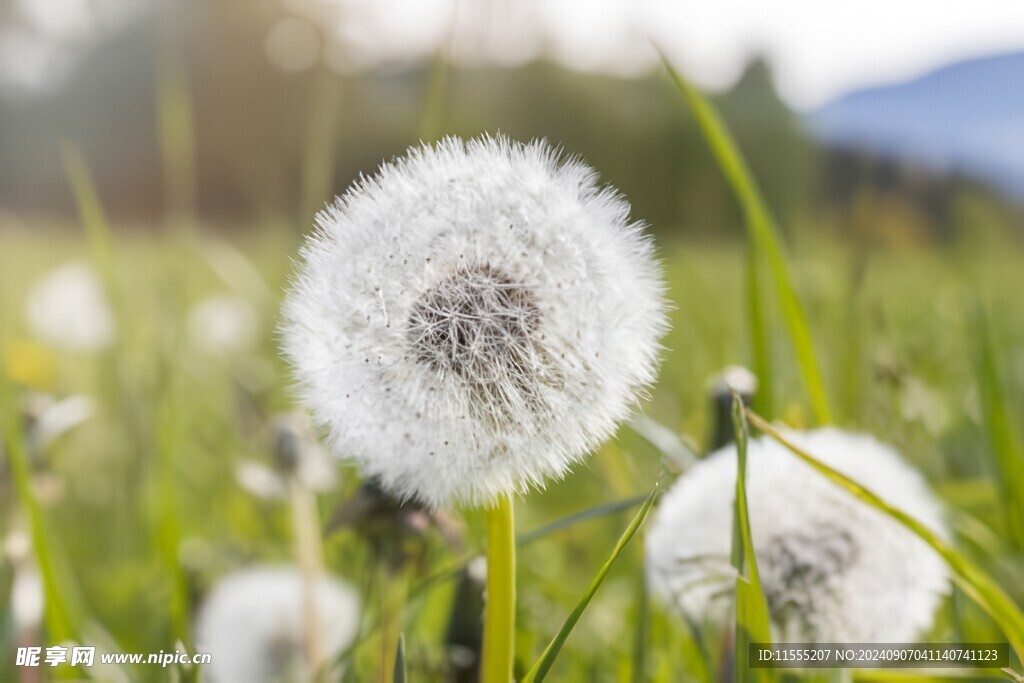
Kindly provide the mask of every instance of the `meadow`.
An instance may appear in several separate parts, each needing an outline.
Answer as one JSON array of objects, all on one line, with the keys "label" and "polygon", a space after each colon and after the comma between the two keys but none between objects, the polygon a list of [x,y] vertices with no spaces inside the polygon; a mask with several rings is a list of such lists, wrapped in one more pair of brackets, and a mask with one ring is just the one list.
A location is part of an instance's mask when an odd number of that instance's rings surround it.
[{"label": "meadow", "polygon": [[[3,332],[3,459],[0,463],[0,517],[5,550],[0,575],[0,680],[27,681],[50,670],[17,667],[13,653],[24,644],[83,643],[107,652],[194,651],[196,613],[220,578],[242,567],[301,564],[312,553],[330,573],[351,583],[365,605],[356,642],[328,664],[323,680],[448,680],[453,640],[480,620],[462,569],[484,551],[484,515],[478,510],[426,512],[385,506],[366,515],[353,506],[363,483],[354,467],[330,463],[339,475],[306,482],[298,493],[286,474],[276,424],[299,410],[275,332],[284,290],[306,226],[278,217],[240,231],[173,214],[163,226],[110,226],[83,159],[71,151],[66,158],[81,225],[7,229],[0,237],[0,328]],[[660,375],[641,411],[668,429],[670,451],[704,454],[714,424],[708,384],[725,366],[739,363],[756,369],[761,385],[752,408],[768,420],[799,429],[826,422],[872,434],[895,447],[923,474],[947,507],[960,583],[941,609],[928,641],[1021,642],[1019,605],[1024,603],[1024,448],[1017,416],[1024,414],[1024,254],[1019,238],[983,226],[946,245],[900,245],[860,238],[808,219],[787,227],[784,244],[742,165],[698,95],[687,94],[745,212],[749,239],[677,236],[669,226],[653,226],[673,308]],[[654,487],[666,488],[682,468],[669,451],[627,426],[571,475],[517,502],[518,558],[515,676],[527,673],[611,555],[615,560],[553,662],[548,678],[560,681],[718,681],[729,679],[731,652],[721,633],[696,633],[647,592],[641,526],[629,545],[612,549]],[[61,350],[30,325],[32,289],[48,272],[71,263],[89,264],[110,313],[111,337],[95,349]],[[1011,673],[849,671],[785,675],[786,680],[1005,680]],[[86,673],[97,681],[202,680],[201,666],[100,665]],[[72,680],[84,671],[62,667],[52,677]],[[53,411],[78,396],[78,413]]]},{"label": "meadow", "polygon": [[[241,486],[235,473],[243,461],[275,466],[269,423],[275,414],[295,410],[287,373],[275,346],[274,328],[280,296],[301,236],[297,226],[281,224],[246,235],[113,233],[107,249],[70,232],[4,235],[1,304],[7,375],[22,399],[30,392],[92,396],[96,409],[91,417],[31,457],[29,477],[41,528],[35,529],[9,460],[5,459],[0,500],[5,537],[39,534],[54,567],[59,609],[47,608],[46,630],[52,634],[56,622],[86,641],[121,651],[156,652],[181,639],[187,645],[197,602],[218,577],[245,564],[288,563],[294,554],[290,509],[285,501],[261,498]],[[853,258],[849,245],[807,229],[792,246],[792,277],[805,305],[836,424],[874,434],[899,448],[923,472],[953,512],[958,546],[991,574],[1018,602],[1024,601],[1021,550],[1009,533],[1010,512],[994,447],[981,354],[991,356],[1006,416],[1020,415],[1024,406],[1024,310],[1017,300],[1024,283],[1017,246],[885,251],[877,248]],[[517,526],[523,534],[592,507],[605,514],[552,531],[520,549],[517,660],[528,665],[561,624],[629,521],[631,507],[608,513],[602,506],[648,493],[664,468],[662,454],[626,426],[571,477],[519,503]],[[707,382],[724,365],[750,359],[744,302],[744,251],[738,244],[666,240],[659,243],[675,308],[661,377],[643,411],[668,427],[696,452],[702,452],[711,426]],[[643,592],[642,545],[628,546],[573,632],[552,674],[554,680],[639,681],[713,680],[716,658],[704,661],[676,621]],[[94,354],[65,354],[35,341],[24,320],[25,297],[32,284],[54,266],[98,258],[109,267],[117,330],[113,344]],[[463,549],[453,550],[434,532],[409,540],[411,596],[402,621],[410,680],[435,680],[445,668],[444,639],[456,584],[444,572],[482,549],[482,518],[468,511]],[[371,680],[381,664],[375,627],[380,574],[366,539],[349,527],[326,532],[323,555],[330,571],[358,585],[367,602],[363,637],[351,652],[345,680]],[[798,428],[814,421],[783,326],[769,309],[769,349],[776,375],[774,391],[757,402],[763,414]],[[255,325],[238,347],[221,353],[189,335],[188,312],[212,294],[237,297],[253,306]],[[959,592],[944,608],[932,640],[1002,641],[989,619]],[[343,467],[337,488],[317,495],[320,518],[326,521],[358,489],[358,473]],[[12,658],[15,635],[11,618],[4,621],[2,679],[19,680]],[[112,680],[164,680],[165,671],[124,665]],[[10,588],[15,570],[10,561],[0,565],[0,585]],[[8,429],[21,421],[6,403]],[[0,604],[10,612],[11,591],[3,590]]]}]

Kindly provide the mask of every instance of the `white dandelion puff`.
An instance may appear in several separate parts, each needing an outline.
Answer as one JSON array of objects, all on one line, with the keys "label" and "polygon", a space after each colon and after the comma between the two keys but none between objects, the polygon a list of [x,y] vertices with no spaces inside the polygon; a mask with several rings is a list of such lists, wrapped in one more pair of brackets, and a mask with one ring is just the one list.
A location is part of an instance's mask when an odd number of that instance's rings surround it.
[{"label": "white dandelion puff", "polygon": [[218,355],[226,355],[249,351],[256,345],[259,329],[259,316],[255,308],[247,299],[236,295],[214,295],[201,300],[189,311],[187,324],[190,339],[197,348]]},{"label": "white dandelion puff", "polygon": [[501,495],[543,486],[548,477],[558,477],[613,433],[645,387],[655,379],[660,337],[666,328],[663,288],[652,245],[641,224],[629,221],[629,206],[614,190],[598,187],[596,173],[577,160],[563,161],[548,145],[487,138],[468,142],[454,139],[416,149],[362,181],[318,216],[319,229],[308,241],[284,305],[283,348],[298,380],[302,398],[318,422],[328,427],[334,451],[355,460],[367,475],[401,498],[415,497],[434,507],[456,502],[487,505]]},{"label": "white dandelion puff", "polygon": [[101,350],[112,342],[115,329],[113,315],[103,292],[99,278],[91,267],[83,263],[71,263],[55,269],[34,286],[28,295],[26,303],[26,315],[31,330],[42,341],[56,348],[72,352],[89,353]]},{"label": "white dandelion puff", "polygon": [[[296,569],[281,567],[243,570],[226,578],[215,586],[199,612],[196,628],[197,649],[211,654],[211,663],[204,665],[204,678],[216,683],[243,681],[254,683],[289,680],[312,680],[313,674],[306,659],[303,575]],[[354,591],[342,581],[324,576],[316,581],[313,598],[319,639],[325,661],[331,661],[353,642],[358,632],[361,615],[360,602]]]},{"label": "white dandelion puff", "polygon": [[[746,487],[751,527],[760,577],[772,619],[773,637],[780,641],[849,642],[910,642],[930,628],[936,609],[950,589],[945,563],[929,546],[895,521],[826,479],[770,438],[761,438],[750,441]],[[731,616],[731,598],[735,575],[729,563],[737,466],[734,444],[713,453],[684,474],[663,498],[646,539],[647,571],[653,588],[666,602],[697,622],[722,622]],[[788,435],[794,443],[943,536],[947,535],[941,509],[918,472],[903,462],[895,451],[868,436],[829,428]]]}]

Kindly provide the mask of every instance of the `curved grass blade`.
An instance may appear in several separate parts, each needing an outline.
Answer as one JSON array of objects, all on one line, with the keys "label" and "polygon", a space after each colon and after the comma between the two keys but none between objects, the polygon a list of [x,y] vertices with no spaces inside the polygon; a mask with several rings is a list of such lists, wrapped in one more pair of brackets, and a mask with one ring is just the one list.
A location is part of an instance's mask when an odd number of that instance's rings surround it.
[{"label": "curved grass blade", "polygon": [[1003,632],[1018,658],[1024,661],[1024,614],[997,582],[969,559],[937,536],[932,531],[904,512],[890,505],[869,490],[818,460],[807,452],[794,445],[763,419],[747,409],[747,417],[752,423],[820,473],[861,500],[893,518],[928,544],[944,559],[955,575],[955,579],[962,590],[993,619]]},{"label": "curved grass blade", "polygon": [[738,682],[752,680],[767,681],[772,680],[771,669],[751,670],[748,665],[749,644],[753,642],[767,644],[771,642],[768,608],[760,581],[750,525],[748,506],[745,487],[748,437],[749,431],[744,412],[742,399],[733,391],[733,422],[736,436],[737,456],[737,472],[734,508],[734,520],[732,561],[737,574],[736,583],[735,671]]},{"label": "curved grass blade", "polygon": [[33,547],[42,581],[45,600],[44,616],[49,638],[53,643],[76,639],[79,634],[79,618],[77,604],[58,563],[41,507],[32,487],[29,457],[24,441],[16,390],[0,372],[0,417],[3,421],[1,435],[6,443],[5,451],[10,464],[16,491],[28,519]]},{"label": "curved grass blade", "polygon": [[78,214],[84,229],[94,262],[102,280],[106,294],[114,304],[115,314],[120,311],[117,301],[118,290],[116,286],[114,249],[108,221],[94,181],[84,157],[77,146],[69,142],[61,144],[61,156]]},{"label": "curved grass blade", "polygon": [[[682,77],[662,56],[662,60],[674,83],[687,101],[706,140],[743,209],[748,236],[753,246],[767,261],[777,297],[816,420],[823,424],[831,421],[831,414],[816,358],[808,325],[802,308],[791,283],[786,257],[782,248],[778,229],[740,152],[720,116],[711,103]],[[754,358],[766,366],[758,370],[763,373],[767,367],[767,336],[759,306],[752,300],[750,305],[752,334],[760,334],[753,341],[755,347]],[[748,259],[748,287],[755,289],[757,273],[753,265],[756,255]],[[765,384],[766,377],[760,377],[763,392],[770,395],[770,387]]]},{"label": "curved grass blade", "polygon": [[562,627],[534,665],[520,683],[534,683],[544,680],[573,629],[592,600],[615,561],[636,533],[648,515],[659,491],[660,481],[647,497],[639,510],[623,533],[612,552],[595,577],[575,608],[566,620]]},{"label": "curved grass blade", "polygon": [[977,374],[986,430],[1000,484],[1000,495],[1005,513],[1007,529],[1010,538],[1018,549],[1024,550],[1024,452],[1014,428],[1005,400],[995,353],[989,333],[986,317],[980,303],[975,301],[971,307],[972,327],[975,331]]},{"label": "curved grass blade", "polygon": [[556,532],[569,528],[579,523],[615,513],[632,508],[646,501],[649,495],[645,494],[630,498],[612,502],[589,508],[556,520],[548,524],[518,536],[516,541],[518,546],[522,547]]}]

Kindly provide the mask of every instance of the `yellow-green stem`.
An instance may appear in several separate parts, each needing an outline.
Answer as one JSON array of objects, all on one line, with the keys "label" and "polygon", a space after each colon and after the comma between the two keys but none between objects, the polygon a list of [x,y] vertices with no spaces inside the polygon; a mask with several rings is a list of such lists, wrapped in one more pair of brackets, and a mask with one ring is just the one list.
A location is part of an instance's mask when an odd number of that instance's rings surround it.
[{"label": "yellow-green stem", "polygon": [[386,566],[383,570],[383,583],[380,596],[380,639],[381,667],[379,679],[380,683],[395,683],[395,666],[397,651],[403,628],[402,620],[404,607],[408,593],[408,572],[403,568],[394,569]]},{"label": "yellow-green stem", "polygon": [[487,510],[487,545],[486,549],[487,567],[486,600],[484,627],[483,658],[481,672],[481,683],[507,683],[511,681],[515,631],[515,541],[513,505],[509,497],[503,496],[494,507]]},{"label": "yellow-green stem", "polygon": [[323,554],[320,533],[319,515],[315,495],[294,478],[290,483],[295,550],[303,581],[303,611],[306,654],[310,669],[319,681],[322,674],[323,652],[315,596],[316,585],[322,572]]}]

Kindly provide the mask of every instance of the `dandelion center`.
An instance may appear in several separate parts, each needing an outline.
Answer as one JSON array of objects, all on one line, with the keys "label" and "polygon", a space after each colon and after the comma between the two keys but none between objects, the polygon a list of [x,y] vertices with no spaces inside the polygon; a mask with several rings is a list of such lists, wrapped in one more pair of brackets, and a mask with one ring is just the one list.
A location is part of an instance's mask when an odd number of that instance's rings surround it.
[{"label": "dandelion center", "polygon": [[820,606],[817,601],[828,598],[829,586],[845,573],[859,553],[854,539],[849,532],[828,524],[819,524],[802,532],[778,536],[769,543],[758,563],[765,574],[763,585],[770,613],[782,624],[793,624],[807,636],[814,636],[814,617]]},{"label": "dandelion center", "polygon": [[472,393],[478,406],[502,422],[510,421],[516,408],[529,408],[535,401],[535,388],[545,365],[534,338],[542,316],[531,289],[513,280],[499,269],[484,264],[460,268],[423,293],[412,306],[408,320],[407,337],[417,361],[443,375],[459,378]]}]

